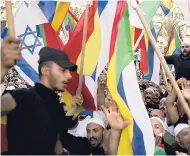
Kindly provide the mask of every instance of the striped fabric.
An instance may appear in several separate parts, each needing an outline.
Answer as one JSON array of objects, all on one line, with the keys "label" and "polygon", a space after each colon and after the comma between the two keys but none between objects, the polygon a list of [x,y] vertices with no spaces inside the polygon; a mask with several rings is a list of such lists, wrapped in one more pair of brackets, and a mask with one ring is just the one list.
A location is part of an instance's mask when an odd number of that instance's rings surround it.
[{"label": "striped fabric", "polygon": [[55,31],[57,32],[59,31],[66,16],[70,5],[70,2],[66,2],[52,1],[39,1],[38,5],[41,10],[49,22],[52,26]]},{"label": "striped fabric", "polygon": [[120,16],[115,16],[110,48],[109,60],[108,73],[108,78],[107,85],[110,92],[113,98],[117,103],[121,113],[124,119],[128,119],[131,120],[131,124],[125,128],[122,132],[118,151],[118,155],[122,154],[129,155],[154,155],[154,139],[152,130],[148,115],[143,102],[140,92],[136,75],[135,67],[134,62],[134,58],[132,48],[130,30],[128,9],[127,5],[125,1],[119,1],[117,7],[116,15],[117,13]]},{"label": "striped fabric", "polygon": [[162,9],[165,15],[165,16],[169,14],[170,11],[174,5],[173,0],[162,0],[160,6]]}]

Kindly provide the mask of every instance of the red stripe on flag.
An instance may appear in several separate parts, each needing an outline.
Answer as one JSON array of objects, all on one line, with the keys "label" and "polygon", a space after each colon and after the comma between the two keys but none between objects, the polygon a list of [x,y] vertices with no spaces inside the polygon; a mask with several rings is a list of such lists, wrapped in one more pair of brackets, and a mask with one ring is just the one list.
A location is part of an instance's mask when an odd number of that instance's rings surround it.
[{"label": "red stripe on flag", "polygon": [[[81,52],[82,48],[83,29],[84,25],[84,12],[83,14],[75,28],[72,34],[72,39],[71,37],[65,47],[64,51],[67,53],[70,58],[72,62],[76,63],[77,60]],[[89,38],[90,37],[94,30],[94,16],[97,9],[97,2],[93,2],[93,6],[89,8],[89,15],[87,37],[87,42]]]},{"label": "red stripe on flag", "polygon": [[110,49],[109,60],[110,61],[114,53],[115,47],[117,43],[116,41],[118,32],[118,25],[125,12],[126,8],[126,2],[124,1],[118,1],[118,2],[117,6],[114,20],[111,37]]},{"label": "red stripe on flag", "polygon": [[168,49],[166,50],[169,50],[169,47],[171,43],[174,38],[174,34],[175,36],[174,32],[174,28],[173,26],[170,37],[169,38],[168,45]]}]

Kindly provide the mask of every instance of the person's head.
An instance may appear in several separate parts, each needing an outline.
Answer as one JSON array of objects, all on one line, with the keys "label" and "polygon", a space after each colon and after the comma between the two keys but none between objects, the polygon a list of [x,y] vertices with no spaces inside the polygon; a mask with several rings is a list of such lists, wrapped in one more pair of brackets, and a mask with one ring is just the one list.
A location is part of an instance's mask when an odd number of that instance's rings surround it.
[{"label": "person's head", "polygon": [[106,128],[104,123],[103,120],[102,120],[99,118],[91,118],[88,122],[86,130],[87,132],[87,137],[92,147],[95,147],[100,146],[103,140],[103,133],[105,128]]},{"label": "person's head", "polygon": [[161,119],[163,122],[165,119],[165,117],[164,112],[158,109],[153,109],[150,114],[150,117],[157,117]]},{"label": "person's head", "polygon": [[177,144],[181,146],[183,148],[190,149],[190,128],[188,124],[181,123],[177,125],[174,130],[175,135]]},{"label": "person's head", "polygon": [[164,136],[165,132],[165,128],[164,123],[160,118],[156,117],[154,117],[150,118],[150,119],[153,130],[154,135],[155,137],[158,136]]},{"label": "person's head", "polygon": [[190,45],[188,43],[184,42],[183,44],[182,42],[181,49],[181,55],[186,58],[187,57],[189,57],[190,55]]},{"label": "person's head", "polygon": [[53,90],[58,91],[63,91],[66,89],[67,85],[71,79],[72,77],[70,71],[75,71],[77,70],[77,66],[70,62],[68,57],[65,52],[56,49],[45,47],[41,49],[39,54],[40,56],[38,70],[39,68],[39,73],[40,81],[47,87]]},{"label": "person's head", "polygon": [[154,91],[154,95],[153,102],[157,103],[158,105],[160,101],[160,93],[156,88]]},{"label": "person's head", "polygon": [[152,103],[154,96],[154,90],[151,88],[147,88],[144,93],[145,101],[147,103]]},{"label": "person's head", "polygon": [[166,98],[162,98],[160,101],[159,109],[166,113]]}]

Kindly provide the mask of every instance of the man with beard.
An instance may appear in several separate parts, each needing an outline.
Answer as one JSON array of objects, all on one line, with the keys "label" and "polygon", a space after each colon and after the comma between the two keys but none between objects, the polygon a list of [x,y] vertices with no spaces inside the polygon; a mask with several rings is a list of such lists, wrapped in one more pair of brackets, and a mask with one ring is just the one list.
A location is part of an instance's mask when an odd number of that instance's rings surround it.
[{"label": "man with beard", "polygon": [[175,68],[175,76],[176,80],[177,80],[182,77],[187,78],[185,79],[190,80],[190,71],[189,73],[190,69],[190,47],[189,43],[184,42],[183,44],[182,42],[181,49],[181,54],[179,55],[165,56],[166,62],[169,64],[173,64]]},{"label": "man with beard", "polygon": [[174,130],[175,135],[176,139],[177,147],[176,145],[176,150],[177,152],[181,152],[190,154],[190,153],[187,152],[190,151],[190,128],[188,124],[181,123],[177,125]]},{"label": "man with beard", "polygon": [[148,113],[149,113],[154,109],[159,109],[159,105],[153,103],[155,102],[153,102],[154,96],[154,90],[153,89],[149,87],[149,88],[146,89],[144,93],[145,103]]},{"label": "man with beard", "polygon": [[167,155],[174,155],[175,153],[175,152],[171,146],[172,145],[170,145],[165,141],[163,137],[164,137],[165,133],[166,133],[165,128],[164,122],[159,118],[157,117],[151,117],[150,119],[153,130],[154,135],[155,139],[155,141],[158,141],[157,140],[159,137],[160,142],[159,140],[159,145],[158,144],[158,142],[157,142],[156,143],[156,146],[158,146],[160,145],[162,146],[165,151]]}]

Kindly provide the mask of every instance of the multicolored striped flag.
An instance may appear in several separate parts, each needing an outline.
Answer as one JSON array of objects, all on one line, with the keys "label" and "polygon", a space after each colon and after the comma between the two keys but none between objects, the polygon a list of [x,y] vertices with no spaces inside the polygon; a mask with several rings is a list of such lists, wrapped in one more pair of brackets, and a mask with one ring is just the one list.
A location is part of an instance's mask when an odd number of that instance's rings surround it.
[{"label": "multicolored striped flag", "polygon": [[118,1],[116,13],[117,13],[121,16],[115,16],[112,34],[110,49],[109,61],[107,79],[107,85],[110,93],[113,98],[117,103],[120,111],[124,119],[131,120],[131,124],[125,128],[122,132],[118,149],[118,155],[154,155],[154,143],[155,145],[152,129],[148,115],[142,99],[138,84],[134,62],[133,50],[132,49],[130,29],[128,7],[126,1]]},{"label": "multicolored striped flag", "polygon": [[174,5],[174,4],[173,0],[162,0],[160,6],[162,9],[165,15],[166,16],[167,16]]},{"label": "multicolored striped flag", "polygon": [[167,56],[175,54],[180,54],[180,50],[182,37],[180,34],[179,35],[175,27],[173,27],[171,33],[170,38],[169,36],[168,49],[166,54]]},{"label": "multicolored striped flag", "polygon": [[61,28],[62,24],[66,16],[69,9],[70,3],[70,2],[51,1],[39,1],[38,5],[41,10],[47,19],[49,23],[51,23],[53,29],[58,33]]}]

